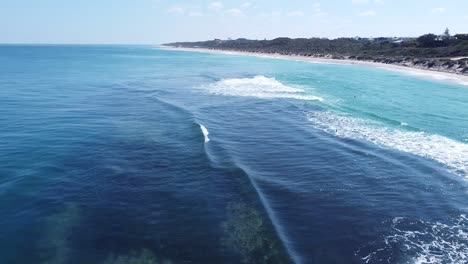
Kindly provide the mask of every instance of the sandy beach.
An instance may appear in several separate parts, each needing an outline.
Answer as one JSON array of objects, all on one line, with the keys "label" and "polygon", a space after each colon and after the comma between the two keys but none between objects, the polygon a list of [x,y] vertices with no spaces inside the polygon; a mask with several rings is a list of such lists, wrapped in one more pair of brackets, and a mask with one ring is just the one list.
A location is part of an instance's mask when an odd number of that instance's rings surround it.
[{"label": "sandy beach", "polygon": [[415,67],[381,63],[366,61],[348,60],[325,58],[308,57],[295,55],[290,55],[259,53],[244,52],[238,51],[217,50],[202,48],[185,48],[165,46],[158,46],[162,49],[196,52],[215,53],[233,55],[252,56],[257,57],[277,59],[294,60],[314,63],[337,64],[357,65],[373,67],[400,72],[405,74],[438,80],[454,82],[460,84],[468,86],[468,76],[464,75],[447,72],[419,68]]}]

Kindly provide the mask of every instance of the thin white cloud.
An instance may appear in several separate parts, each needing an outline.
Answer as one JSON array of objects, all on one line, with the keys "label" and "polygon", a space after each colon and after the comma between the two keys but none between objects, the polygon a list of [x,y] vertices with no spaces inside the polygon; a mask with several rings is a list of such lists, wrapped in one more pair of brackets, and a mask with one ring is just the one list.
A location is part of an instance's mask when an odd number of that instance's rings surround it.
[{"label": "thin white cloud", "polygon": [[278,16],[282,14],[282,12],[277,10],[276,11],[272,11],[271,14],[273,16]]},{"label": "thin white cloud", "polygon": [[373,10],[369,10],[362,12],[357,15],[359,16],[366,17],[371,16],[375,16],[376,14],[377,13]]},{"label": "thin white cloud", "polygon": [[244,2],[246,3],[243,3],[240,7],[244,9],[247,8],[251,7],[252,5],[252,3],[248,2]]},{"label": "thin white cloud", "polygon": [[238,17],[244,17],[245,15],[241,10],[236,8],[233,8],[228,10],[227,9],[226,13],[233,16]]},{"label": "thin white cloud", "polygon": [[446,9],[443,7],[436,7],[438,8],[433,8],[432,11],[432,13],[439,14],[445,13]]},{"label": "thin white cloud", "polygon": [[370,2],[377,4],[383,3],[385,1],[381,0],[352,0],[350,1],[354,4],[363,4],[372,3]]},{"label": "thin white cloud", "polygon": [[321,5],[320,2],[315,2],[313,5],[313,15],[316,16],[327,16],[328,14],[329,13],[325,12],[321,9]]},{"label": "thin white cloud", "polygon": [[182,7],[178,6],[174,6],[170,7],[167,11],[168,13],[173,14],[183,15],[185,12],[185,11]]},{"label": "thin white cloud", "polygon": [[190,17],[200,17],[204,15],[200,12],[193,11],[188,14]]},{"label": "thin white cloud", "polygon": [[186,15],[192,17],[200,17],[204,15],[200,12],[186,9],[186,8],[179,6],[171,6],[167,11],[167,13],[177,15]]},{"label": "thin white cloud", "polygon": [[362,4],[367,3],[370,1],[368,0],[352,0],[350,1],[354,4]]},{"label": "thin white cloud", "polygon": [[319,11],[321,12],[316,12],[312,14],[315,16],[326,16],[329,14],[327,12]]},{"label": "thin white cloud", "polygon": [[288,12],[286,15],[290,17],[297,17],[304,16],[304,13],[302,11],[296,10],[294,11]]},{"label": "thin white cloud", "polygon": [[216,2],[212,2],[209,4],[209,8],[215,10],[220,10],[224,7],[222,3],[218,1]]}]

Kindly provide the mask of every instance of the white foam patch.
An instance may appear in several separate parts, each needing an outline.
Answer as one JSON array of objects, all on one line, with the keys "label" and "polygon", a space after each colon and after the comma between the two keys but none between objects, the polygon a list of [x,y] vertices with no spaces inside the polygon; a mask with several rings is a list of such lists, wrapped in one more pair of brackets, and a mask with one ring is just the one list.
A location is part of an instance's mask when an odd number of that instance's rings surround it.
[{"label": "white foam patch", "polygon": [[456,219],[451,220],[450,223],[443,223],[437,222],[433,223],[424,221],[412,221],[403,217],[395,217],[391,223],[391,233],[384,237],[383,241],[378,241],[370,244],[374,249],[362,256],[361,253],[366,252],[366,247],[360,249],[355,253],[366,263],[393,263],[398,260],[399,256],[392,255],[397,251],[402,252],[406,259],[404,263],[424,264],[453,263],[468,263],[468,219],[466,215],[461,215]]},{"label": "white foam patch", "polygon": [[264,76],[256,76],[252,78],[238,78],[226,79],[204,86],[210,93],[221,95],[234,96],[254,97],[270,99],[273,98],[288,98],[302,100],[314,100],[323,101],[322,98],[315,96],[307,95],[304,90],[287,86],[282,84],[274,78],[268,78]]},{"label": "white foam patch", "polygon": [[433,72],[429,70],[415,69],[407,68],[403,69],[388,67],[379,67],[384,69],[402,73],[408,75],[419,77],[430,78],[436,80],[446,81],[450,81],[455,82],[462,85],[468,86],[468,82],[464,76],[459,76],[459,77],[454,73],[441,73]]},{"label": "white foam patch", "polygon": [[204,136],[205,143],[208,143],[210,140],[208,136],[209,134],[209,130],[208,132],[207,128],[200,124],[201,125],[199,125],[202,132]]},{"label": "white foam patch", "polygon": [[396,128],[386,127],[379,122],[335,114],[330,112],[315,112],[308,115],[310,121],[314,123],[315,127],[339,137],[356,139],[368,141],[380,146],[398,150],[434,160],[445,165],[451,172],[462,176],[468,178],[468,144],[461,142],[439,135],[430,134],[425,132],[418,132],[402,130],[402,128]]}]

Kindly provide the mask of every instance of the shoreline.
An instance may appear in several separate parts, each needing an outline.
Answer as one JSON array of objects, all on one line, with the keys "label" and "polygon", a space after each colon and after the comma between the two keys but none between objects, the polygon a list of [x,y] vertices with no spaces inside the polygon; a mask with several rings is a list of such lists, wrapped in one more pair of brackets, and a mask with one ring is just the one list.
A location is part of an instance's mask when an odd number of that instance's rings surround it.
[{"label": "shoreline", "polygon": [[434,80],[444,81],[448,81],[468,86],[468,76],[451,72],[432,70],[427,68],[423,68],[407,65],[407,66],[395,64],[391,64],[369,61],[346,59],[320,58],[296,55],[285,55],[277,53],[261,53],[241,51],[236,51],[202,48],[192,48],[168,46],[159,46],[160,49],[194,52],[211,53],[233,55],[250,56],[263,58],[278,59],[292,60],[316,63],[332,64],[351,65],[358,65],[384,69],[392,71],[396,71],[405,74],[418,77],[427,77]]}]

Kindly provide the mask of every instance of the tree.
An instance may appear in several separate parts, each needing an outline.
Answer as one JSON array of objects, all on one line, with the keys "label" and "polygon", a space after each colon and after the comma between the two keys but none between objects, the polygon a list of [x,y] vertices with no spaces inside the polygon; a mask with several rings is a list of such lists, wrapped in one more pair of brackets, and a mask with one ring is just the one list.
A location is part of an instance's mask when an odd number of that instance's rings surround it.
[{"label": "tree", "polygon": [[430,33],[431,34],[426,34],[419,37],[417,39],[418,44],[423,47],[436,47],[440,44],[437,35]]},{"label": "tree", "polygon": [[450,37],[450,31],[447,27],[446,29],[445,27],[444,36],[449,37]]},{"label": "tree", "polygon": [[450,34],[450,30],[447,28],[446,28],[443,34],[443,39],[450,39],[451,35]]}]

